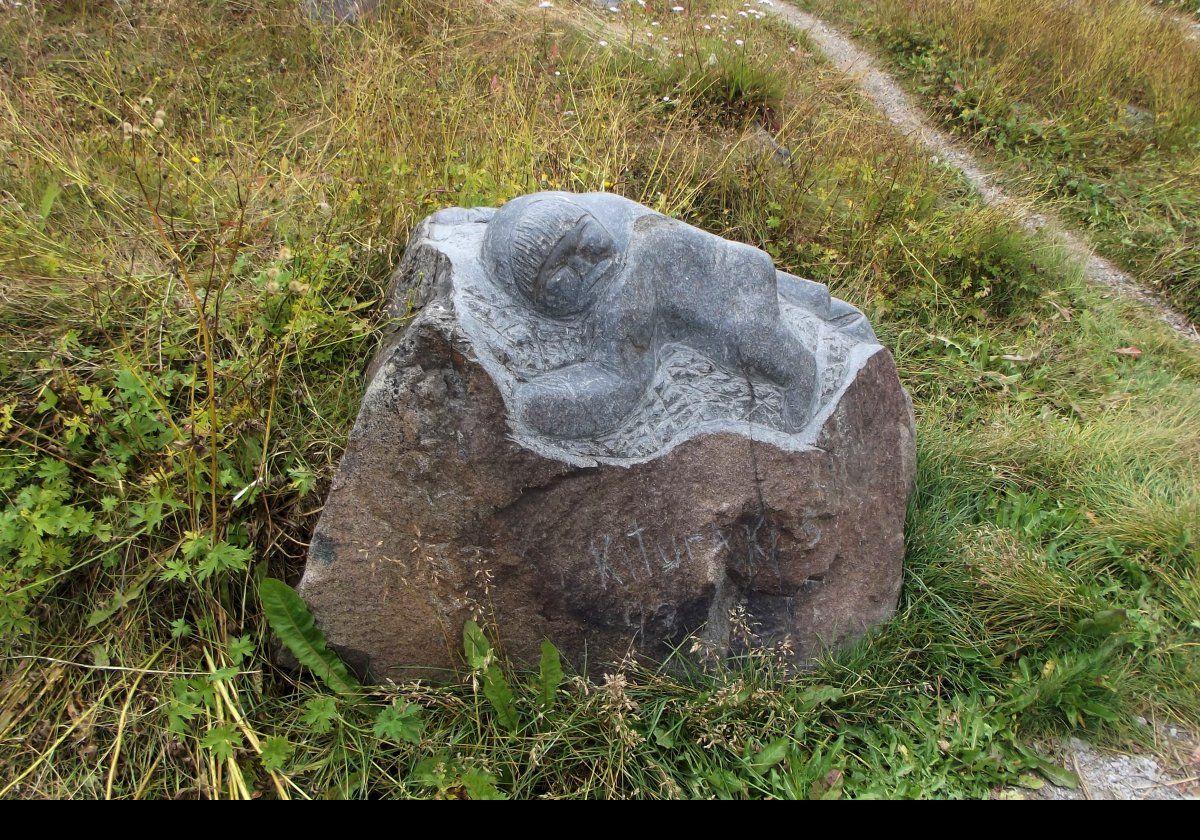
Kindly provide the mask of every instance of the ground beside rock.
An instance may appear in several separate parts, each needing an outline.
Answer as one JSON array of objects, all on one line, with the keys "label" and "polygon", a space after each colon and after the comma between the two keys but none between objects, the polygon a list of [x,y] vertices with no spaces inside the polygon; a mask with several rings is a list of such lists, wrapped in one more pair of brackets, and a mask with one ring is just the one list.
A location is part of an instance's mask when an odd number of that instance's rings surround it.
[{"label": "ground beside rock", "polygon": [[1069,738],[1050,750],[1057,762],[1077,776],[1080,785],[1074,788],[1047,783],[1037,790],[1013,790],[1008,793],[1016,798],[1056,800],[1180,800],[1200,798],[1200,739],[1177,727],[1166,726],[1159,728],[1161,755],[1114,752],[1098,748],[1079,738]]}]

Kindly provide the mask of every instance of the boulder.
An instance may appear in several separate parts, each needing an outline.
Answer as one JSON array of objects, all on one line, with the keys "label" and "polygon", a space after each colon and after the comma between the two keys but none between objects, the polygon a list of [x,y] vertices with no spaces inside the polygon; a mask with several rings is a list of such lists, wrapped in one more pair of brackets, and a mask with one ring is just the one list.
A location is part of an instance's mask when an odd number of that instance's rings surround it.
[{"label": "boulder", "polygon": [[826,287],[776,270],[765,252],[709,234],[611,194],[538,193],[493,208],[441,210],[418,225],[393,280],[389,303],[395,323],[369,368],[366,394],[314,535],[299,589],[332,645],[359,671],[376,680],[448,674],[459,664],[463,623],[470,618],[488,626],[503,653],[518,663],[534,663],[546,637],[580,670],[595,672],[630,653],[658,658],[683,643],[721,656],[754,644],[777,647],[799,664],[891,617],[901,585],[906,505],[914,475],[914,420],[893,361],[858,310],[830,296]]},{"label": "boulder", "polygon": [[374,13],[382,0],[304,0],[304,6],[309,18],[326,23],[356,23]]}]

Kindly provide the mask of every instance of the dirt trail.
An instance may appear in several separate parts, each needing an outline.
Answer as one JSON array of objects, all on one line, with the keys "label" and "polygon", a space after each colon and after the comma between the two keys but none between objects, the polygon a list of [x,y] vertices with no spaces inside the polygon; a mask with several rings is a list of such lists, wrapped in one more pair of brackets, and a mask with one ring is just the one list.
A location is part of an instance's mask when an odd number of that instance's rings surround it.
[{"label": "dirt trail", "polygon": [[835,67],[855,79],[862,93],[873,103],[903,132],[922,144],[940,159],[957,168],[988,204],[1006,206],[1017,214],[1024,228],[1032,232],[1044,230],[1056,238],[1070,254],[1082,262],[1087,279],[1111,287],[1145,305],[1180,334],[1191,341],[1200,342],[1200,332],[1184,315],[1173,308],[1159,295],[1139,283],[1136,279],[1093,251],[1083,239],[1046,214],[1036,212],[1010,196],[979,163],[971,152],[934,127],[900,86],[875,60],[871,54],[858,47],[853,40],[815,16],[779,0],[764,7],[792,26],[806,33]]}]

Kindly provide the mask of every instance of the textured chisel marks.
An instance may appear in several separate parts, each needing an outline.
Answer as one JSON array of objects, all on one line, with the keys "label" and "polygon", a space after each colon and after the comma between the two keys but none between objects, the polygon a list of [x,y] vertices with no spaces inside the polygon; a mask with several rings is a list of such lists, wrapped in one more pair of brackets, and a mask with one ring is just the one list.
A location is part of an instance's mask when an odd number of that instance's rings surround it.
[{"label": "textured chisel marks", "polygon": [[776,271],[765,252],[708,234],[612,194],[538,193],[511,202],[499,211],[453,209],[434,216],[424,236],[450,257],[456,273],[455,309],[480,361],[495,378],[507,405],[516,439],[535,450],[576,463],[632,463],[650,458],[701,432],[717,432],[738,423],[786,448],[810,446],[829,406],[878,345],[866,319],[854,307],[830,297],[826,287]]}]

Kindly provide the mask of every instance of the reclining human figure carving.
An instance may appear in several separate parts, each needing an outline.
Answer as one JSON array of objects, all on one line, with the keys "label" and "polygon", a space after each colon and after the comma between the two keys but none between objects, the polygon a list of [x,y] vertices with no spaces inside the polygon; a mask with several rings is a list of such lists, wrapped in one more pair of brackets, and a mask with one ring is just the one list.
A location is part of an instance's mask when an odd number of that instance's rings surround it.
[{"label": "reclining human figure carving", "polygon": [[727,240],[654,212],[628,199],[607,193],[575,194],[548,192],[522,196],[501,207],[488,221],[482,250],[485,263],[497,283],[545,317],[575,323],[591,352],[588,359],[537,376],[519,386],[514,397],[520,419],[545,435],[580,438],[604,431],[619,423],[639,401],[654,374],[658,349],[666,342],[684,343],[726,368],[771,381],[783,389],[783,431],[798,431],[811,418],[816,394],[814,357],[781,319],[775,268],[768,254],[751,246]]}]

